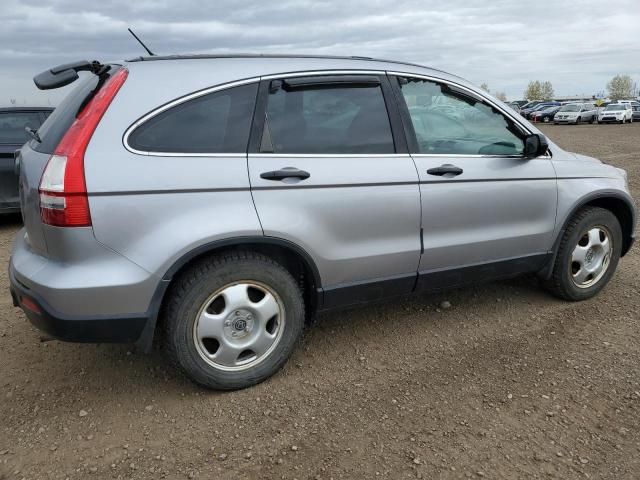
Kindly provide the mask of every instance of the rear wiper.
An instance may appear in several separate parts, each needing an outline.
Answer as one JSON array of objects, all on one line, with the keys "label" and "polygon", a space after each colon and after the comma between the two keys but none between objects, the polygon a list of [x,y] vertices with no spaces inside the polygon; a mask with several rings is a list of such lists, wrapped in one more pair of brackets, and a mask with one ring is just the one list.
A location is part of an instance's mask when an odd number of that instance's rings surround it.
[{"label": "rear wiper", "polygon": [[35,140],[39,143],[42,143],[42,141],[39,135],[37,130],[32,128],[28,126],[25,126],[25,131]]},{"label": "rear wiper", "polygon": [[85,60],[61,65],[47,70],[35,76],[33,80],[38,89],[45,90],[59,88],[67,85],[73,82],[79,78],[78,72],[83,71],[88,71],[100,76],[109,70],[110,65],[104,65],[97,61],[91,62]]}]

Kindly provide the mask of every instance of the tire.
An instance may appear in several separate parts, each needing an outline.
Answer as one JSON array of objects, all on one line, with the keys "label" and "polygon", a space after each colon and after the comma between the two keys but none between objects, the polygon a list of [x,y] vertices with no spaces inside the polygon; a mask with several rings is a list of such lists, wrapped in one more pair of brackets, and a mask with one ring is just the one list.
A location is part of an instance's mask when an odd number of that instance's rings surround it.
[{"label": "tire", "polygon": [[578,116],[576,119],[576,120],[575,124],[577,125],[581,124],[581,117]]},{"label": "tire", "polygon": [[[615,272],[620,256],[622,244],[622,233],[620,224],[614,214],[608,210],[597,207],[586,207],[578,212],[569,222],[561,240],[555,260],[550,278],[544,282],[545,288],[554,295],[560,298],[571,301],[582,301],[592,297],[605,287]],[[588,268],[591,261],[591,267],[596,267],[599,260],[608,257],[608,261],[602,271]],[[609,243],[608,254],[605,247],[599,250],[597,240],[602,241],[603,232]],[[584,251],[585,262],[584,266],[573,259],[576,252],[578,257]],[[597,231],[595,243],[588,232]],[[598,273],[586,275],[591,270]],[[578,251],[578,247],[582,247],[583,251]],[[579,281],[584,277],[584,282]]]},{"label": "tire", "polygon": [[548,123],[550,122],[550,118],[548,117],[543,117],[543,123]]},{"label": "tire", "polygon": [[[163,312],[164,344],[170,360],[190,379],[207,388],[219,390],[232,390],[245,388],[263,381],[273,375],[286,363],[302,333],[305,320],[305,308],[302,293],[294,278],[284,267],[264,255],[252,252],[233,252],[211,257],[194,265],[178,277],[171,289]],[[211,338],[201,338],[201,332],[207,333]]]},{"label": "tire", "polygon": [[589,124],[593,124],[595,121],[596,120],[595,117],[592,116],[589,121]]}]

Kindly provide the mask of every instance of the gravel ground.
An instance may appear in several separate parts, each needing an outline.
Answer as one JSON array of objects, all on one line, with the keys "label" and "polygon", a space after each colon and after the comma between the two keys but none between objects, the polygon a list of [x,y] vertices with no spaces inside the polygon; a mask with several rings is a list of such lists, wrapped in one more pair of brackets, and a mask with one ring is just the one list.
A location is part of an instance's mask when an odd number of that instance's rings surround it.
[{"label": "gravel ground", "polygon": [[[595,300],[567,304],[543,293],[534,278],[524,278],[322,315],[281,373],[257,387],[233,393],[205,392],[182,378],[169,367],[159,351],[147,356],[120,345],[82,345],[40,341],[40,335],[11,304],[5,270],[1,269],[0,328],[0,479],[160,478],[237,479],[248,478],[319,479],[360,478],[587,478],[640,479],[640,308],[640,257],[637,247],[623,259],[611,284]],[[628,169],[635,198],[640,196],[640,124],[618,126],[546,126],[545,133],[564,147]],[[0,227],[0,258],[5,262],[19,221],[6,219]],[[450,308],[438,308],[446,300]]]}]

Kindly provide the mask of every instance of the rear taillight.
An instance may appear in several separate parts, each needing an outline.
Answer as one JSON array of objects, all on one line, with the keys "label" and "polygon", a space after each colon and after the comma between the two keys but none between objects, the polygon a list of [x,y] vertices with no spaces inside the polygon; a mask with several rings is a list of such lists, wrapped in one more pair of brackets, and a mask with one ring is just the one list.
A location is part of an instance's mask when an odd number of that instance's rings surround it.
[{"label": "rear taillight", "polygon": [[55,226],[66,227],[82,227],[91,225],[91,220],[84,171],[84,156],[89,142],[99,122],[128,75],[128,71],[124,67],[112,75],[86,105],[76,118],[61,140],[47,164],[42,176],[39,188],[41,217],[44,223]]}]

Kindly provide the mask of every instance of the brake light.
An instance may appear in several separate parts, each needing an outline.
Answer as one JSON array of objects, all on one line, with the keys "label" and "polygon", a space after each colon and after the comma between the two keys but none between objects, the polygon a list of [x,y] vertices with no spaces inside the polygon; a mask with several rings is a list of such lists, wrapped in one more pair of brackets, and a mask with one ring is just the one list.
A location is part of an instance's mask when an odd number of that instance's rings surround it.
[{"label": "brake light", "polygon": [[90,140],[98,124],[115,96],[128,76],[128,71],[123,68],[111,76],[80,112],[61,140],[47,164],[42,176],[39,188],[40,200],[40,209],[42,221],[46,224],[63,227],[80,227],[91,226],[91,220],[84,171],[84,156]]}]

